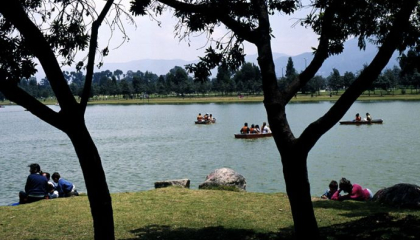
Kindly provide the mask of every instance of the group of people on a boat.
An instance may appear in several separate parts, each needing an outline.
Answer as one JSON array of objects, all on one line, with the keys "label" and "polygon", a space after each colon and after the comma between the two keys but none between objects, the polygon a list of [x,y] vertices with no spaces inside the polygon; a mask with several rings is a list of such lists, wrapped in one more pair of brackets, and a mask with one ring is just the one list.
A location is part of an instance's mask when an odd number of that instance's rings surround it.
[{"label": "group of people on a boat", "polygon": [[[363,188],[358,184],[354,183],[353,185],[349,180],[345,178],[341,178],[340,182],[338,183],[334,180],[330,181],[329,187],[326,191],[321,197],[322,199],[339,200],[337,201],[349,200],[366,201],[372,199],[373,195],[372,191],[371,190],[367,188]],[[341,195],[341,194],[343,192],[347,194]]]},{"label": "group of people on a boat", "polygon": [[39,164],[35,163],[28,165],[30,174],[27,178],[25,186],[25,191],[19,191],[19,203],[11,204],[14,205],[30,203],[45,199],[52,199],[60,197],[64,197],[77,196],[79,195],[74,184],[71,182],[62,178],[58,172],[54,172],[51,177],[48,172],[42,172]]},{"label": "group of people on a boat", "polygon": [[207,121],[214,122],[215,120],[215,119],[212,114],[207,113],[203,116],[200,112],[197,117],[197,121],[200,122],[209,122]]},{"label": "group of people on a boat", "polygon": [[249,127],[248,128],[248,123],[245,122],[243,127],[240,129],[240,133],[243,134],[259,134],[264,133],[262,134],[271,133],[271,130],[268,125],[264,121],[262,126],[261,129],[259,125],[250,124],[252,125]]},{"label": "group of people on a boat", "polygon": [[352,121],[356,122],[365,121],[371,122],[372,120],[372,118],[370,114],[368,113],[366,113],[366,118],[362,119],[359,113],[357,113],[354,120]]}]

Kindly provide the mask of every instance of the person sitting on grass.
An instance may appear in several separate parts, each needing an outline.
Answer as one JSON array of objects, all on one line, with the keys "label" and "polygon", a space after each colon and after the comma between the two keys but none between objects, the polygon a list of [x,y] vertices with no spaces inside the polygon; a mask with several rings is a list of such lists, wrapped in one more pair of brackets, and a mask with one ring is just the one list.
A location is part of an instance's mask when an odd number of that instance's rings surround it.
[{"label": "person sitting on grass", "polygon": [[58,172],[54,172],[52,176],[53,181],[57,184],[56,189],[58,191],[59,197],[64,197],[77,196],[79,195],[74,184],[62,178]]},{"label": "person sitting on grass", "polygon": [[58,192],[55,188],[54,184],[53,184],[50,182],[48,182],[48,199],[52,199],[57,198],[59,197],[59,193]]},{"label": "person sitting on grass", "polygon": [[[341,178],[339,185],[339,190],[335,192],[331,198],[331,200],[336,200],[340,201],[347,200],[351,200],[366,201],[372,199],[373,195],[371,191],[368,189],[363,189],[360,185],[356,184],[351,184],[351,182],[345,178]],[[343,191],[348,194],[343,196],[339,194]]]},{"label": "person sitting on grass", "polygon": [[331,199],[331,198],[336,191],[337,193],[338,188],[338,184],[337,181],[333,180],[332,180],[329,185],[329,189],[327,189],[325,193],[320,197],[323,199]]},{"label": "person sitting on grass", "polygon": [[49,199],[58,198],[58,191],[56,190],[57,184],[53,181],[50,178],[50,174],[47,172],[43,172],[42,174],[48,181],[48,197]]},{"label": "person sitting on grass", "polygon": [[47,198],[48,184],[48,182],[46,178],[40,174],[41,170],[40,165],[36,163],[34,163],[27,166],[30,168],[30,174],[27,178],[26,184],[25,187],[25,191],[21,191],[19,194],[19,203],[22,204],[29,203],[41,200]]}]

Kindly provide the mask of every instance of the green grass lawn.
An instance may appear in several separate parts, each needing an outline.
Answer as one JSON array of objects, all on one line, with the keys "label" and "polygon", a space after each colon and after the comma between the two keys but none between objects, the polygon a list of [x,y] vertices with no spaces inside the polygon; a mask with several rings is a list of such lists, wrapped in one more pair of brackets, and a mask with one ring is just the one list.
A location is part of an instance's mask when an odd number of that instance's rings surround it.
[{"label": "green grass lawn", "polygon": [[[115,234],[117,239],[150,239],[189,240],[198,239],[202,240],[219,239],[291,239],[293,224],[289,203],[286,195],[282,193],[271,194],[265,193],[239,192],[208,190],[195,190],[176,188],[166,188],[141,192],[112,194],[115,226]],[[420,239],[420,210],[401,210],[382,206],[369,202],[336,202],[314,198],[313,203],[318,222],[322,235],[331,239],[396,239]],[[93,239],[92,221],[87,196],[76,197],[41,201],[35,203],[17,206],[6,206],[0,207],[0,239]]]}]

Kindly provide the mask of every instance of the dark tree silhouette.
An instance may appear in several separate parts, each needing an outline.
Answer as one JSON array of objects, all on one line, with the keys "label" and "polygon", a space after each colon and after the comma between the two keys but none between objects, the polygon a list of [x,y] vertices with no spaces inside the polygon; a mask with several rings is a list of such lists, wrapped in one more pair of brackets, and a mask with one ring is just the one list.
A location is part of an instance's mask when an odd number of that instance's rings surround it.
[{"label": "dark tree silhouette", "polygon": [[338,70],[334,68],[330,75],[327,79],[328,83],[328,86],[330,89],[331,92],[332,90],[336,92],[337,95],[338,91],[339,90],[344,86],[344,82],[343,79]]},{"label": "dark tree silhouette", "polygon": [[[114,239],[114,229],[112,203],[99,153],[85,125],[84,115],[91,90],[94,61],[97,48],[98,30],[110,9],[114,6],[117,13],[114,23],[120,24],[119,19],[120,10],[113,0],[108,0],[100,13],[96,12],[90,1],[82,0],[68,1],[29,0],[25,1],[0,1],[0,90],[6,98],[20,105],[42,120],[67,134],[73,145],[79,160],[85,181],[92,214],[95,239]],[[60,112],[55,112],[37,100],[18,86],[19,81],[23,76],[27,78],[35,72],[34,58],[38,59],[56,96],[61,108]],[[89,47],[88,60],[86,68],[87,72],[80,103],[75,100],[55,54],[59,55],[65,64],[72,64],[77,50],[85,48]],[[85,17],[90,16],[92,20],[91,31],[90,35],[86,32]],[[40,18],[43,24],[49,24],[49,32],[44,31],[41,24],[34,22]],[[76,65],[81,68],[83,63]]]},{"label": "dark tree silhouette", "polygon": [[289,57],[288,60],[286,67],[285,76],[287,84],[288,83],[292,82],[296,77],[297,75],[296,70],[295,70],[293,61],[291,57]]},{"label": "dark tree silhouette", "polygon": [[[417,0],[398,1],[367,1],[361,0],[347,1],[335,0],[311,1],[313,10],[301,24],[311,26],[319,36],[319,44],[314,52],[314,56],[308,67],[283,89],[278,88],[271,47],[271,31],[269,15],[279,12],[286,14],[293,12],[299,7],[300,1],[296,0],[251,0],[247,1],[191,0],[180,1],[174,0],[134,0],[130,11],[138,15],[144,15],[151,11],[159,14],[169,6],[175,9],[174,14],[179,20],[177,34],[184,38],[195,32],[207,32],[210,36],[216,27],[223,24],[231,31],[227,40],[223,38],[208,48],[206,54],[199,63],[188,66],[189,70],[195,72],[196,79],[205,79],[208,75],[209,69],[221,64],[233,68],[238,67],[244,60],[242,45],[243,41],[248,41],[258,48],[258,62],[261,71],[264,96],[264,103],[276,145],[280,153],[283,166],[283,172],[293,216],[295,232],[298,239],[306,239],[308,235],[313,239],[319,239],[319,232],[313,210],[311,199],[307,167],[308,153],[320,138],[324,134],[339,121],[354,102],[381,72],[395,50],[404,50],[407,45],[417,45],[419,40],[418,27],[418,15],[412,14],[414,9],[419,7]],[[286,113],[286,106],[290,100],[315,74],[329,56],[343,52],[343,42],[350,36],[359,36],[359,47],[364,48],[366,39],[371,37],[380,48],[375,58],[324,116],[316,120],[307,127],[299,137],[295,137],[289,125]]]}]

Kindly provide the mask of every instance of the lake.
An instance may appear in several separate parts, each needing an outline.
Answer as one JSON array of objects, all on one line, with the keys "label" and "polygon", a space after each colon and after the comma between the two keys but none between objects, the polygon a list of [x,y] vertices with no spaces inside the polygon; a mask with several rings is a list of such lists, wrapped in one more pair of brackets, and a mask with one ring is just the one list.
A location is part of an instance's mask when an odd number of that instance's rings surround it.
[{"label": "lake", "polygon": [[[112,193],[142,191],[154,188],[154,182],[164,180],[186,178],[191,179],[191,189],[197,189],[209,173],[218,168],[229,167],[243,175],[247,181],[247,190],[253,192],[285,192],[285,187],[279,153],[272,138],[257,139],[251,140],[234,138],[234,134],[238,133],[244,122],[261,125],[266,120],[266,112],[262,103],[224,104],[127,105],[96,105],[88,106],[86,114],[86,123],[101,156],[109,188]],[[321,138],[309,154],[308,164],[311,186],[311,195],[318,196],[323,193],[332,179],[338,180],[343,177],[370,189],[375,192],[381,188],[402,182],[420,184],[418,176],[420,151],[419,144],[420,127],[415,120],[420,118],[420,102],[400,101],[389,102],[356,102],[342,120],[352,120],[356,112],[364,116],[367,111],[375,118],[385,119],[383,125],[336,125]],[[18,201],[18,191],[23,190],[29,170],[28,164],[36,162],[40,164],[43,171],[52,172],[59,171],[62,177],[73,182],[81,193],[86,191],[79,163],[71,143],[65,134],[43,122],[19,106],[7,106],[0,109],[0,121],[2,125],[0,132],[0,205],[6,205]],[[287,106],[288,119],[297,137],[308,124],[321,116],[333,105],[329,101],[315,103],[292,103]],[[199,111],[203,114],[211,112],[217,120],[217,124],[207,125],[195,125],[194,121]],[[58,112],[59,106],[49,106]]]}]

